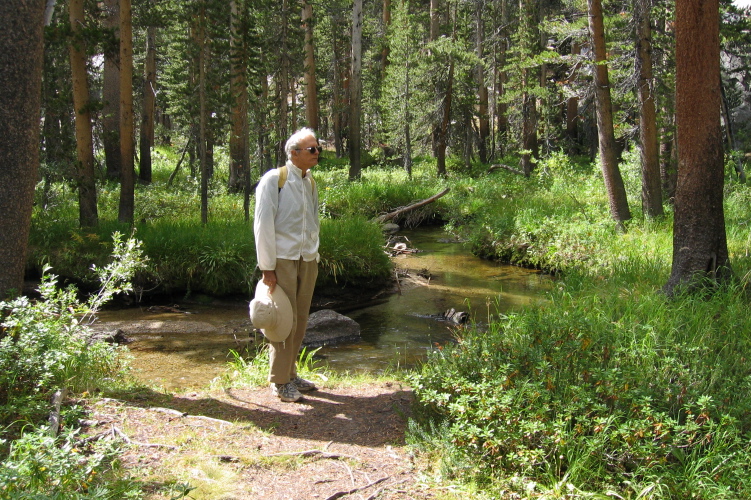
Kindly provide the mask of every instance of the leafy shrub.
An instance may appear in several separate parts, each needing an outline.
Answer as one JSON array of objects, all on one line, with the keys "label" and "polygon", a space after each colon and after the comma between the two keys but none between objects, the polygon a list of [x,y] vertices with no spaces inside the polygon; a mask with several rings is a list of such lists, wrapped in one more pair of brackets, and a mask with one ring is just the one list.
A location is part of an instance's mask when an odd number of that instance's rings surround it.
[{"label": "leafy shrub", "polygon": [[77,500],[142,498],[137,484],[131,480],[114,477],[109,473],[120,451],[119,446],[114,441],[104,440],[89,442],[81,440],[75,431],[65,431],[63,435],[56,438],[49,435],[45,430],[40,429],[26,434],[11,443],[9,452],[0,469],[0,496],[4,499],[30,499],[35,498]]},{"label": "leafy shrub", "polygon": [[[658,293],[648,292],[617,275],[607,284],[596,277],[580,277],[579,286],[561,285],[546,303],[494,321],[487,332],[474,330],[458,333],[458,344],[434,352],[411,382],[418,400],[417,414],[421,429],[446,429],[442,439],[450,442],[449,460],[464,467],[455,471],[483,481],[505,482],[510,475],[524,480],[513,487],[521,490],[564,482],[577,491],[613,492],[626,498],[633,487],[638,492],[651,491],[649,498],[747,498],[751,492],[751,480],[736,471],[751,459],[751,445],[746,437],[751,430],[751,375],[745,361],[751,345],[751,322],[745,313],[745,294],[731,289],[710,299],[683,298],[671,303]],[[631,275],[648,276],[645,270]]]}]

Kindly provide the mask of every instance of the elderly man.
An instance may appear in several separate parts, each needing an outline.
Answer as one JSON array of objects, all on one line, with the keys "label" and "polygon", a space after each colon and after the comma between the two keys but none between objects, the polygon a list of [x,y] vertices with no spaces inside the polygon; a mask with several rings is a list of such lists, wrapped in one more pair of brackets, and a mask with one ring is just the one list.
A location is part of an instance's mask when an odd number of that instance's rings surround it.
[{"label": "elderly man", "polygon": [[308,128],[303,128],[294,133],[287,141],[285,149],[288,158],[285,167],[268,171],[261,179],[256,190],[254,230],[258,265],[263,274],[263,282],[272,291],[279,285],[291,302],[293,318],[291,332],[284,342],[270,342],[270,372],[268,377],[272,393],[287,402],[298,401],[302,396],[300,391],[316,390],[315,384],[298,376],[296,363],[304,337],[318,271],[319,247],[318,193],[309,168],[317,165],[321,148],[314,132]]}]

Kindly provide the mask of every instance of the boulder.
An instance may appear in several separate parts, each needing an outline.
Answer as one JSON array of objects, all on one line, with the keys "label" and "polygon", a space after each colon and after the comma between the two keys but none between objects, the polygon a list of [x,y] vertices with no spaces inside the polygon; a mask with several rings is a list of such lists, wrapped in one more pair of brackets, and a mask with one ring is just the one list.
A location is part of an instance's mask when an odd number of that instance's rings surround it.
[{"label": "boulder", "polygon": [[355,342],[359,340],[361,335],[360,326],[357,322],[348,317],[329,309],[324,309],[310,314],[303,344],[310,347],[319,347],[325,345],[330,345],[348,342]]}]

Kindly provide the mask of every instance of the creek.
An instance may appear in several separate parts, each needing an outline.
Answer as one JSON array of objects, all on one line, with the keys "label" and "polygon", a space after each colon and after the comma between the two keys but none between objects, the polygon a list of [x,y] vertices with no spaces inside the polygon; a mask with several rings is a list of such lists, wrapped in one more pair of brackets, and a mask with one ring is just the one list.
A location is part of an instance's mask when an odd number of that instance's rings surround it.
[{"label": "creek", "polygon": [[[361,341],[354,343],[322,347],[316,354],[316,359],[324,360],[330,369],[341,372],[381,372],[390,368],[410,368],[424,360],[428,351],[452,342],[461,327],[440,317],[449,309],[469,313],[470,321],[483,328],[495,317],[541,301],[551,282],[549,277],[538,272],[480,259],[472,255],[466,245],[457,241],[440,229],[422,228],[399,233],[416,252],[397,255],[393,260],[401,279],[400,291],[373,305],[344,313],[361,326]],[[121,329],[133,342],[127,345],[133,357],[131,364],[137,377],[147,382],[173,390],[204,386],[224,371],[232,357],[230,350],[243,351],[254,339],[247,315],[247,304],[215,304],[191,304],[182,308],[148,307],[101,311],[98,316],[100,324],[108,329]]]}]

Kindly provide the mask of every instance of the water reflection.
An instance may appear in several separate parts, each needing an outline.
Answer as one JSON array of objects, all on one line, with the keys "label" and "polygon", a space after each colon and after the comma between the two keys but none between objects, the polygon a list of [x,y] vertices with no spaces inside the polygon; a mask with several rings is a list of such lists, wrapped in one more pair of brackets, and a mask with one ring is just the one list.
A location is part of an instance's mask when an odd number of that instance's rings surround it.
[{"label": "water reflection", "polygon": [[[395,264],[399,269],[411,271],[403,281],[401,294],[395,294],[381,304],[345,313],[361,325],[362,341],[355,344],[323,347],[318,353],[333,370],[355,372],[378,372],[391,367],[410,367],[423,360],[428,349],[453,341],[452,324],[436,318],[450,308],[469,312],[473,322],[486,326],[490,317],[539,301],[549,284],[549,278],[536,272],[486,261],[472,256],[465,245],[451,240],[450,236],[438,229],[422,229],[404,233],[412,246],[420,252],[395,257]],[[136,341],[128,346],[134,356],[133,365],[139,378],[171,389],[204,386],[225,369],[231,349],[241,350],[252,341],[246,304],[221,306],[192,306],[185,312],[145,308],[102,312],[98,317],[110,328],[119,328]]]},{"label": "water reflection", "polygon": [[362,343],[322,348],[319,352],[332,366],[351,371],[379,371],[395,366],[410,367],[424,359],[427,350],[452,341],[455,325],[436,318],[449,309],[470,312],[471,321],[481,326],[487,325],[490,318],[539,300],[549,285],[549,278],[537,272],[483,260],[471,255],[466,245],[455,241],[441,230],[423,229],[405,234],[411,243],[419,252],[395,257],[395,265],[401,269],[409,269],[413,277],[417,271],[429,277],[424,286],[404,287],[401,294],[391,296],[387,302],[346,314],[361,325]]}]

